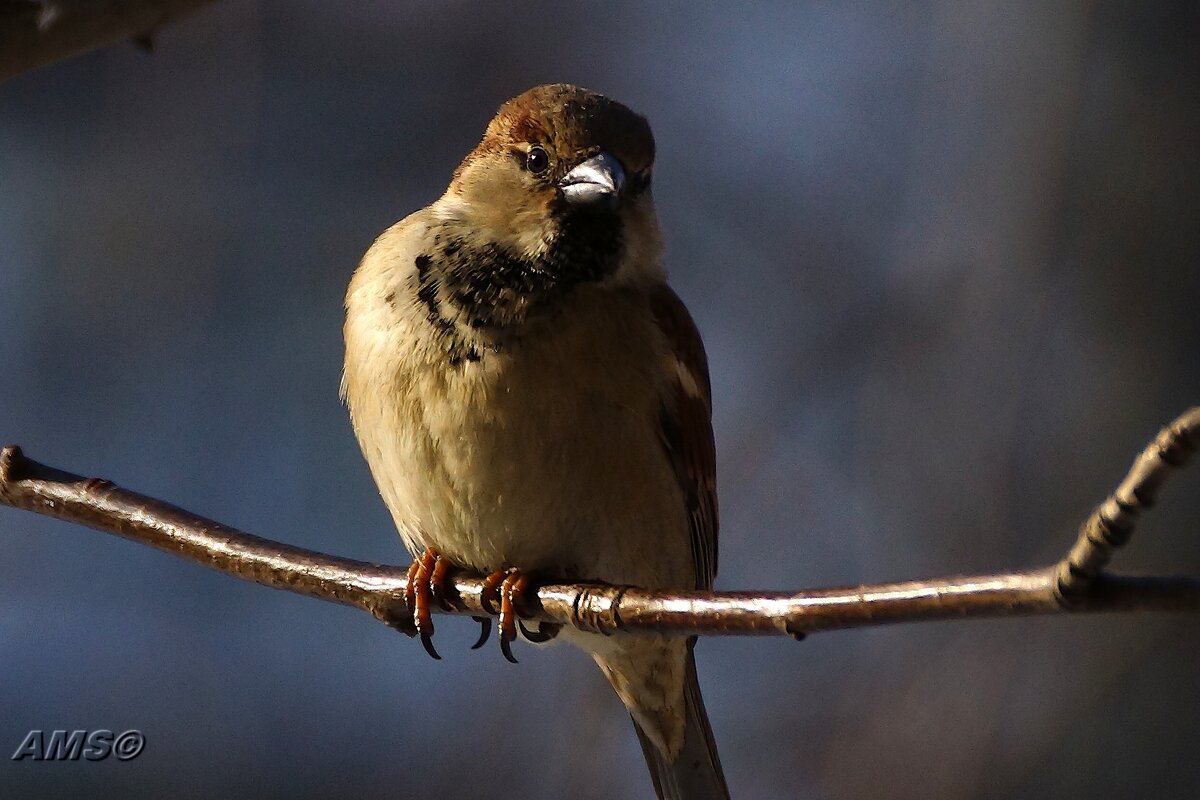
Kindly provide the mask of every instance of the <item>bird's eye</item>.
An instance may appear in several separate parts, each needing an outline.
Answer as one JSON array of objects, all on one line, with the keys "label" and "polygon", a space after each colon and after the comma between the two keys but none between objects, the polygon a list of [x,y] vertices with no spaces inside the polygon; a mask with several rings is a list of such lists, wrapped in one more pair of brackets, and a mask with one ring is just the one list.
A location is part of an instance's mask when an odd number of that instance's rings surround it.
[{"label": "bird's eye", "polygon": [[526,157],[526,167],[532,174],[541,174],[549,167],[550,161],[548,154],[541,146],[536,146],[531,148]]}]

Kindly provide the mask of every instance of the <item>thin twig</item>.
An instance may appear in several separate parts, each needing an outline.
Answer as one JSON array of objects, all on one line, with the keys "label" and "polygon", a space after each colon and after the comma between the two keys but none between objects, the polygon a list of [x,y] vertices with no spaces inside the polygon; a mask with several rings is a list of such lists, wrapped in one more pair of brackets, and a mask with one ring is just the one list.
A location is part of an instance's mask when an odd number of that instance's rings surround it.
[{"label": "thin twig", "polygon": [[[1200,577],[1136,577],[1111,575],[1101,571],[1113,549],[1130,535],[1137,509],[1149,507],[1171,467],[1180,466],[1200,432],[1200,408],[1193,408],[1170,425],[1143,453],[1117,491],[1085,524],[1078,543],[1062,564],[1031,571],[792,592],[670,592],[591,584],[545,584],[519,610],[522,616],[602,633],[637,632],[713,635],[801,635],[811,632],[926,620],[1108,611],[1200,611]],[[411,615],[404,603],[407,569],[336,557],[256,537],[98,479],[87,479],[27,460],[16,446],[0,450],[0,502],[99,529],[171,552],[223,572],[261,584],[363,609],[400,630],[410,629]],[[454,574],[450,614],[490,615],[482,600],[482,581],[477,575]]]}]

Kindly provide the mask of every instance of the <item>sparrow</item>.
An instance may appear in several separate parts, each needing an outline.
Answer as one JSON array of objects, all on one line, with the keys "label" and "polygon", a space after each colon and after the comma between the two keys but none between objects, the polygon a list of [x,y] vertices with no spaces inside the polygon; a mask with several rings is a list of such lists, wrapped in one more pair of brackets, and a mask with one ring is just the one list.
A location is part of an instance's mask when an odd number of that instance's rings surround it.
[{"label": "sparrow", "polygon": [[[659,226],[650,188],[656,144],[646,119],[614,100],[570,84],[536,86],[502,105],[439,199],[389,228],[372,244],[352,277],[346,299],[343,394],[361,450],[405,544],[414,555],[409,582],[416,629],[432,655],[430,601],[445,602],[445,577],[450,565],[485,573],[499,608],[501,648],[510,659],[519,596],[536,576],[663,589],[708,589],[716,574],[718,520],[709,377],[703,343],[686,308],[666,283]],[[592,656],[632,716],[659,798],[697,800],[729,796],[697,681],[692,636],[601,635],[563,628],[560,635]],[[551,634],[518,626],[535,642]]]}]

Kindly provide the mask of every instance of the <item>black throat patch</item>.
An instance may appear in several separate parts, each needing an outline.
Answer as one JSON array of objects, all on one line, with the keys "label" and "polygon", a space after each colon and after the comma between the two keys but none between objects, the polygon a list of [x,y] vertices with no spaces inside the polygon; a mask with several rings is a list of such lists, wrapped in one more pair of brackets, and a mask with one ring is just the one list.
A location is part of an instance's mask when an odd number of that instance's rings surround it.
[{"label": "black throat patch", "polygon": [[481,360],[484,352],[501,350],[519,340],[523,323],[552,313],[560,300],[578,285],[602,280],[616,271],[623,248],[619,218],[614,214],[577,214],[563,219],[558,237],[543,255],[533,259],[517,257],[493,241],[471,247],[463,238],[436,234],[431,252],[416,257],[417,278],[416,299],[426,308],[427,317],[443,339],[452,365]]}]

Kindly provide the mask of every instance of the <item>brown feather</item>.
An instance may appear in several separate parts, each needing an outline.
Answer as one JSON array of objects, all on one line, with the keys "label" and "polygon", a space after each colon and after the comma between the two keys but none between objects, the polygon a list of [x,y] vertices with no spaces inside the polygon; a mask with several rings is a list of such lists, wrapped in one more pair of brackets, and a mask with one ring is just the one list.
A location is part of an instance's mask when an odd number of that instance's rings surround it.
[{"label": "brown feather", "polygon": [[552,155],[552,165],[544,177],[552,183],[580,162],[603,150],[615,155],[629,175],[640,175],[648,172],[654,160],[655,146],[653,135],[646,119],[625,106],[602,95],[568,84],[552,84],[533,88],[503,104],[488,126],[480,143],[460,164],[454,175],[456,181],[471,160],[487,156],[524,153],[533,144],[543,146]]},{"label": "brown feather", "polygon": [[665,396],[661,416],[662,439],[687,503],[697,589],[711,588],[717,569],[718,533],[718,505],[716,489],[716,455],[711,423],[711,388],[706,357],[700,335],[685,306],[672,289],[663,284],[650,293],[654,317],[669,346],[670,362],[663,366],[670,371],[672,387]]}]

